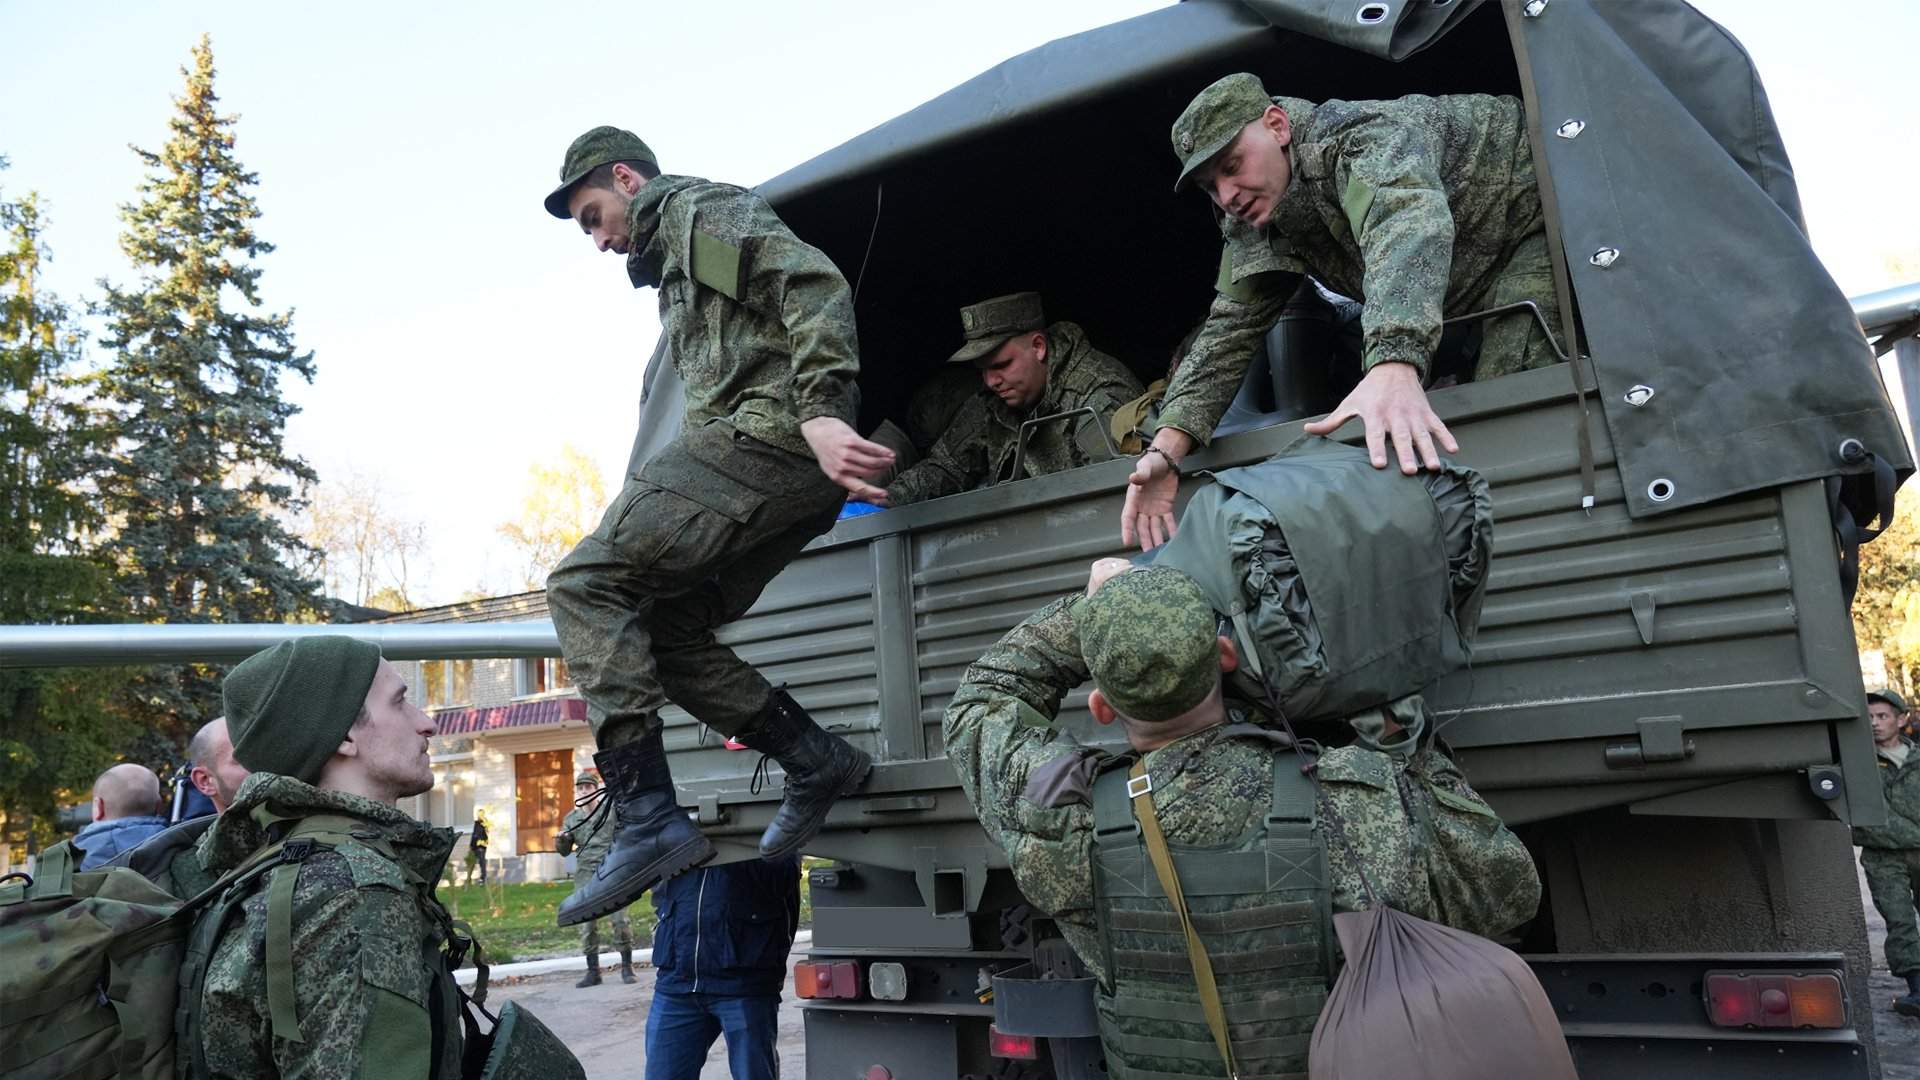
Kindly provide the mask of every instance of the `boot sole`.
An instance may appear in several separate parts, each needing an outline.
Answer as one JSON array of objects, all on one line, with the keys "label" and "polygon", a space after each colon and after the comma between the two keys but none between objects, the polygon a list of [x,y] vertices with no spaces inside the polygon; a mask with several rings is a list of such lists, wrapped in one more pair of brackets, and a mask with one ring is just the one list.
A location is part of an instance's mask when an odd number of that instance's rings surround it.
[{"label": "boot sole", "polygon": [[628,906],[658,884],[707,862],[715,857],[716,851],[703,833],[684,843],[667,854],[608,887],[602,898],[575,911],[557,912],[557,926],[567,926],[605,917]]},{"label": "boot sole", "polygon": [[[826,814],[822,814],[805,833],[790,842],[775,849],[769,849],[764,844],[759,848],[762,858],[778,858],[800,850],[814,839],[824,826]],[[849,795],[859,790],[870,777],[873,767],[871,756],[863,755],[867,760],[837,788],[835,799]]]}]

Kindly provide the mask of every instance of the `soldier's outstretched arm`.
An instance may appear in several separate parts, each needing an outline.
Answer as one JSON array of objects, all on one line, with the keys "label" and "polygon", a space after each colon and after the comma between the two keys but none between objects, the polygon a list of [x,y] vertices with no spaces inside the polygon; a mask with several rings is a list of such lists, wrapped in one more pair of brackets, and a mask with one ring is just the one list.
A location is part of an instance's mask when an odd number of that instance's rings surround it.
[{"label": "soldier's outstretched arm", "polygon": [[1061,921],[1093,926],[1093,901],[1088,863],[1092,836],[1091,807],[1085,804],[1046,805],[1032,797],[1030,785],[1037,771],[1065,767],[1096,753],[1049,726],[1067,692],[1087,680],[1072,612],[1079,596],[1050,603],[1012,630],[967,670],[942,722],[946,753],[985,830],[1003,848],[1026,896]]},{"label": "soldier's outstretched arm", "polygon": [[1196,446],[1208,443],[1216,426],[1238,392],[1255,351],[1300,280],[1298,273],[1279,266],[1234,281],[1232,265],[1237,253],[1249,248],[1249,243],[1235,242],[1228,244],[1215,297],[1202,328],[1168,386],[1161,408],[1159,428],[1130,480],[1122,512],[1122,542],[1146,550],[1165,542],[1175,533],[1174,503],[1179,484],[1175,467]]},{"label": "soldier's outstretched arm", "polygon": [[1430,145],[1430,134],[1398,121],[1379,116],[1343,132],[1334,178],[1350,228],[1363,256],[1365,305],[1362,316],[1365,378],[1333,412],[1305,429],[1312,434],[1330,434],[1352,417],[1363,420],[1371,461],[1379,469],[1389,464],[1384,443],[1390,440],[1403,473],[1440,468],[1436,442],[1450,453],[1459,450],[1456,441],[1427,404],[1422,384],[1440,336],[1453,253],[1454,221],[1438,171],[1439,148]]},{"label": "soldier's outstretched arm", "polygon": [[963,403],[947,427],[929,450],[927,457],[907,469],[888,488],[888,505],[899,506],[966,491],[984,485],[989,470],[986,439],[991,420],[983,396],[976,394]]}]

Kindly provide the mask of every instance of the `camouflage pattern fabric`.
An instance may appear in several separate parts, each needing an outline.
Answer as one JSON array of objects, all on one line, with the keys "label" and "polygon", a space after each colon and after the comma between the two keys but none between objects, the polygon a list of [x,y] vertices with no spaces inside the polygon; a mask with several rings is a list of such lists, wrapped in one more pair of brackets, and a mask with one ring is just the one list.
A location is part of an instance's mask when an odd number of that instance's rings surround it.
[{"label": "camouflage pattern fabric", "polygon": [[669,699],[721,734],[736,734],[758,715],[772,696],[771,684],[713,635],[716,629],[742,616],[776,575],[815,537],[831,528],[847,494],[820,470],[813,458],[774,447],[719,419],[683,432],[630,479],[596,528],[556,568],[546,583],[550,609],[568,667],[588,705],[588,719],[601,748],[610,748],[657,730],[659,712]]},{"label": "camouflage pattern fabric", "polygon": [[1126,717],[1148,722],[1166,721],[1196,707],[1219,685],[1221,671],[1216,629],[1219,622],[1212,605],[1193,579],[1180,571],[1161,568],[1135,569],[1112,578],[1080,606],[1077,620],[1082,654],[1091,677],[1109,702]]},{"label": "camouflage pattern fabric", "polygon": [[628,206],[629,275],[636,287],[658,286],[660,323],[687,396],[683,429],[693,429],[715,418],[726,418],[736,429],[774,447],[812,458],[798,425],[822,415],[856,423],[858,352],[851,293],[842,275],[824,253],[798,239],[759,196],[746,189],[691,177],[664,175],[647,182]]},{"label": "camouflage pattern fabric", "polygon": [[255,772],[197,848],[202,865],[213,874],[234,869],[269,838],[252,813],[258,806],[283,819],[330,813],[358,818],[367,832],[393,849],[397,863],[364,842],[351,841],[332,849],[318,847],[300,866],[293,894],[292,937],[295,1000],[302,1041],[275,1038],[269,1010],[265,954],[268,894],[263,888],[248,898],[215,945],[201,1002],[205,1056],[211,1075],[218,1078],[285,1077],[459,1077],[462,1043],[457,1001],[441,955],[451,926],[445,911],[408,878],[437,882],[454,843],[452,831],[428,826],[389,806],[347,793],[319,789],[287,777]]},{"label": "camouflage pattern fabric", "polygon": [[[576,807],[563,818],[563,831],[571,837],[576,848],[576,864],[573,877],[577,885],[583,885],[590,880],[610,851],[614,829],[614,817],[610,811],[594,817],[592,809]],[[610,916],[618,948],[631,950],[634,940],[627,908],[622,908]],[[583,955],[591,958],[599,956],[600,920],[593,919],[579,925]],[[587,826],[591,819],[596,826],[589,830]]]},{"label": "camouflage pattern fabric", "polygon": [[[887,492],[893,505],[904,505],[1014,479],[1051,474],[1107,458],[1103,433],[1116,409],[1143,390],[1138,380],[1124,364],[1094,347],[1076,323],[1058,322],[1048,326],[1047,387],[1040,400],[1022,414],[1017,414],[984,388],[963,403],[926,458],[894,480]],[[1041,426],[1030,435],[1020,477],[1012,475],[1021,424],[1024,420],[1090,406],[1098,416],[1097,422],[1084,417]]]},{"label": "camouflage pattern fabric", "polygon": [[[1160,425],[1174,427],[1205,443],[1237,391],[1257,345],[1278,316],[1299,274],[1310,274],[1337,293],[1363,300],[1364,365],[1406,361],[1425,373],[1440,336],[1442,319],[1522,299],[1535,299],[1556,334],[1560,333],[1555,295],[1545,257],[1544,222],[1521,104],[1510,96],[1462,95],[1316,104],[1289,97],[1274,97],[1292,121],[1291,184],[1260,232],[1230,216],[1219,214],[1225,245],[1219,289],[1203,330],[1173,378],[1161,410]],[[1478,371],[1491,375],[1554,362],[1528,317],[1510,316],[1488,325]]]},{"label": "camouflage pattern fabric", "polygon": [[1905,764],[1896,766],[1884,756],[1876,754],[1888,810],[1887,825],[1872,827],[1854,827],[1852,843],[1863,848],[1895,849],[1899,850],[1920,849],[1920,755],[1912,741],[1904,738],[1900,740],[1908,749]]},{"label": "camouflage pattern fabric", "polygon": [[1884,949],[1888,969],[1900,978],[1920,970],[1920,922],[1916,913],[1916,895],[1920,893],[1920,849],[1864,848],[1860,854],[1872,901],[1888,926]]},{"label": "camouflage pattern fabric", "polygon": [[979,372],[970,367],[944,365],[913,392],[907,409],[904,428],[919,452],[929,450],[949,427],[962,406],[973,398],[986,394]]},{"label": "camouflage pattern fabric", "polygon": [[[1103,953],[1094,905],[1092,807],[1070,791],[1039,802],[1028,788],[1035,773],[1107,757],[1050,727],[1066,694],[1089,678],[1076,621],[1085,599],[1077,594],[1049,604],[1017,626],[968,668],[943,719],[946,752],[984,828],[1005,851],[1023,893],[1055,918],[1071,946],[1104,982]],[[1327,754],[1337,775],[1326,784],[1318,828],[1337,815],[1352,847],[1327,839],[1334,912],[1364,909],[1366,892],[1351,852],[1359,851],[1378,899],[1400,910],[1490,936],[1506,933],[1536,913],[1540,885],[1526,852],[1438,751],[1420,747],[1416,731],[1394,756],[1358,746]],[[1155,807],[1169,842],[1208,846],[1236,840],[1264,818],[1272,797],[1272,743],[1216,726],[1147,754]],[[1417,796],[1412,826],[1401,793],[1434,785],[1430,800]],[[1417,816],[1423,804],[1435,815],[1434,826]]]}]

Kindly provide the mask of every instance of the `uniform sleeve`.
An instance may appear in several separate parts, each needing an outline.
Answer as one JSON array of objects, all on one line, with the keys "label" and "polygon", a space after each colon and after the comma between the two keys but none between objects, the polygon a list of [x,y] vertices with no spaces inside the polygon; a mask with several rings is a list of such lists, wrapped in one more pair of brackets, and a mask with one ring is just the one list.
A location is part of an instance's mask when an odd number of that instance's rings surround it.
[{"label": "uniform sleeve", "polygon": [[1362,317],[1365,369],[1386,361],[1413,364],[1424,378],[1439,341],[1453,254],[1454,222],[1437,168],[1438,154],[1429,135],[1409,124],[1376,116],[1342,132],[1333,178],[1348,224],[1362,255],[1365,306]]},{"label": "uniform sleeve", "polygon": [[1046,808],[1022,798],[1032,771],[1061,757],[1083,753],[1085,748],[1049,726],[1066,694],[1087,679],[1073,620],[1074,596],[1048,605],[1015,628],[968,669],[945,715],[943,729],[947,755],[984,829],[1005,852],[1024,893],[1060,921],[1093,927],[1091,848],[1093,835],[1091,809],[1083,804]]},{"label": "uniform sleeve", "polygon": [[429,976],[422,966],[420,942],[403,939],[404,928],[416,927],[419,919],[412,898],[394,889],[362,886],[338,892],[310,914],[296,917],[293,944],[296,1006],[303,1042],[274,1041],[274,1062],[282,1080],[330,1080],[361,1077],[426,1078],[431,1074],[432,1029],[427,1007]]},{"label": "uniform sleeve", "polygon": [[988,432],[991,422],[984,399],[977,393],[967,399],[924,458],[895,478],[888,488],[889,502],[896,507],[970,490],[983,485],[988,478],[989,464]]},{"label": "uniform sleeve", "polygon": [[1076,425],[1076,439],[1085,451],[1105,453],[1106,441],[1100,434],[1109,428],[1116,414],[1139,397],[1143,389],[1138,377],[1118,360],[1095,349],[1076,373],[1075,399],[1070,407],[1088,407],[1094,411],[1095,419],[1089,420],[1083,417]]},{"label": "uniform sleeve", "polygon": [[1213,431],[1238,392],[1259,343],[1272,326],[1299,281],[1298,260],[1274,255],[1254,234],[1236,224],[1230,225],[1216,294],[1202,328],[1171,380],[1160,408],[1158,428],[1177,428],[1203,446],[1210,442]]},{"label": "uniform sleeve", "polygon": [[757,234],[750,238],[746,291],[749,303],[777,318],[785,330],[792,367],[789,405],[800,422],[830,416],[850,424],[856,423],[858,359],[856,326],[850,289],[837,267],[820,250],[800,240],[765,206],[755,217]]}]

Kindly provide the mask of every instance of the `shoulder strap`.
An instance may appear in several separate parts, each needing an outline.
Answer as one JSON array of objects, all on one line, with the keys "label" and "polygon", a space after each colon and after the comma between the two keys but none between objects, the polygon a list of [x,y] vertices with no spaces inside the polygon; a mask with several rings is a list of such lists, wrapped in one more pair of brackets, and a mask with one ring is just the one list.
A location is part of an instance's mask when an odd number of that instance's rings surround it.
[{"label": "shoulder strap", "polygon": [[63,841],[42,850],[37,856],[31,882],[25,889],[26,899],[54,899],[72,895],[73,875],[77,867],[74,859],[75,849],[70,842]]}]

